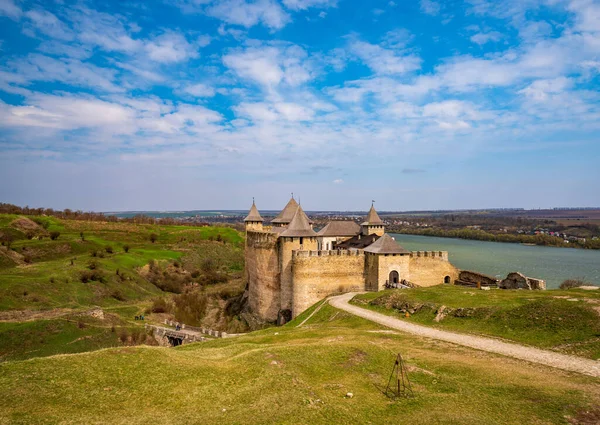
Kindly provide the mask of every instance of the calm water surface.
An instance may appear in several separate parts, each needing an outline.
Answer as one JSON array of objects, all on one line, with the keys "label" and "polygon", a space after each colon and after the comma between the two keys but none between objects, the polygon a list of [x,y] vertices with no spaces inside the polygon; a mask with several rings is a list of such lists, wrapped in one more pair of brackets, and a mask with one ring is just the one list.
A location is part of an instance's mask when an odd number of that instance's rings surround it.
[{"label": "calm water surface", "polygon": [[411,251],[448,251],[450,260],[457,268],[477,271],[503,279],[509,272],[518,271],[530,277],[540,278],[546,281],[548,289],[558,288],[561,282],[569,278],[582,278],[595,284],[600,284],[600,250],[590,250],[536,246],[528,246],[519,244],[490,242],[400,234],[391,234],[402,246]]}]

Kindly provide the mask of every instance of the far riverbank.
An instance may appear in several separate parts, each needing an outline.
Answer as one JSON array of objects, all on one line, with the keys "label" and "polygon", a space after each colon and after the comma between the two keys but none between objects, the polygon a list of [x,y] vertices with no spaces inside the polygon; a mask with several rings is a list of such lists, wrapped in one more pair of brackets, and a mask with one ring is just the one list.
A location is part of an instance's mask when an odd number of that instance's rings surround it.
[{"label": "far riverbank", "polygon": [[509,243],[517,243],[529,245],[543,246],[563,248],[574,248],[600,250],[600,239],[584,239],[586,241],[574,239],[566,242],[563,238],[544,234],[533,235],[504,233],[500,234],[492,233],[477,229],[469,229],[447,230],[435,228],[416,229],[412,228],[394,228],[394,226],[389,226],[388,230],[390,233],[407,234],[431,237],[450,238],[479,241]]}]

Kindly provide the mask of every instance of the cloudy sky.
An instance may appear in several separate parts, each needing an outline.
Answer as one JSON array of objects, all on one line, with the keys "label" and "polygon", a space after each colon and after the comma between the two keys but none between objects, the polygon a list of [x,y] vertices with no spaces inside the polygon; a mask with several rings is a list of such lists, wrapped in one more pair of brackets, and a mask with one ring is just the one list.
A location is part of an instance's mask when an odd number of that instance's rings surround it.
[{"label": "cloudy sky", "polygon": [[260,209],[281,209],[293,191],[306,209],[365,210],[374,198],[380,210],[510,207],[600,206],[600,2],[591,0],[442,1],[422,0],[174,0],[105,2],[0,0],[0,201],[23,205],[105,211],[116,210],[246,209],[254,196]]}]

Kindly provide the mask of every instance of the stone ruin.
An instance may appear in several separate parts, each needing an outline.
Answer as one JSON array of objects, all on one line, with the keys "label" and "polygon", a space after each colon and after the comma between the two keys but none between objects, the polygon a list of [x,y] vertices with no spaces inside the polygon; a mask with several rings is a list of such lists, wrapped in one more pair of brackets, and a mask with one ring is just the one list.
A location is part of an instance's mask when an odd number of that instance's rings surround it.
[{"label": "stone ruin", "polygon": [[494,277],[489,276],[482,273],[471,271],[465,270],[460,271],[458,279],[455,282],[455,284],[463,286],[478,288],[485,287],[498,288],[498,280]]},{"label": "stone ruin", "polygon": [[544,290],[546,289],[546,284],[544,280],[527,277],[518,272],[510,272],[505,279],[501,280],[495,278],[478,272],[463,270],[459,272],[459,277],[455,282],[455,284],[474,288],[481,288],[485,289],[489,288],[510,289]]},{"label": "stone ruin", "polygon": [[517,272],[513,272],[508,274],[506,278],[501,281],[498,286],[501,289],[516,289],[539,290],[546,290],[546,284],[544,280],[527,277],[521,273]]}]

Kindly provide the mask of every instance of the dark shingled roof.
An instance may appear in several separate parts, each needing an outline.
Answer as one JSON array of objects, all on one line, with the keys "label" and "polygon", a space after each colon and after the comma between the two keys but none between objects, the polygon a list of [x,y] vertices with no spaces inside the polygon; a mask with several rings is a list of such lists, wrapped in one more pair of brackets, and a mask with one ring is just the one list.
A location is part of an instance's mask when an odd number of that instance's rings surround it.
[{"label": "dark shingled roof", "polygon": [[262,222],[264,221],[256,207],[254,201],[248,215],[244,220],[246,222]]},{"label": "dark shingled roof", "polygon": [[287,226],[286,230],[281,233],[280,236],[287,237],[316,237],[317,235],[315,231],[310,227],[310,223],[308,218],[300,206],[299,205],[289,225]]},{"label": "dark shingled roof", "polygon": [[383,222],[378,215],[373,205],[372,205],[368,213],[368,214],[364,223],[362,223],[363,225],[367,224],[368,225],[381,225],[385,224]]},{"label": "dark shingled roof", "polygon": [[353,221],[331,221],[322,229],[318,232],[318,236],[354,236],[360,232],[360,226]]},{"label": "dark shingled roof", "polygon": [[292,197],[288,203],[284,208],[271,222],[279,224],[287,224],[291,222],[298,208],[298,204],[293,197]]},{"label": "dark shingled roof", "polygon": [[375,242],[363,250],[366,252],[377,254],[410,254],[410,252],[399,245],[390,235],[386,233]]},{"label": "dark shingled roof", "polygon": [[334,249],[348,249],[352,248],[359,249],[363,249],[368,246],[372,244],[380,238],[380,236],[373,234],[365,236],[365,235],[360,234],[352,238],[335,245]]}]

